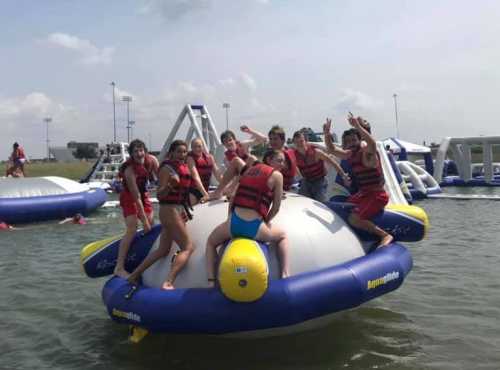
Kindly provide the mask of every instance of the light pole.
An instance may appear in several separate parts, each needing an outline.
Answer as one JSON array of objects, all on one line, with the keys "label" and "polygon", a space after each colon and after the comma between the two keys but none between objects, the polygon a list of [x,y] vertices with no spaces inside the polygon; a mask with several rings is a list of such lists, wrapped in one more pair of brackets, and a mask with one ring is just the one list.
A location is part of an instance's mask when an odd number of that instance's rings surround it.
[{"label": "light pole", "polygon": [[114,129],[113,134],[114,132],[113,138],[113,142],[116,143],[116,118],[115,99],[115,83],[113,80],[110,84],[112,87],[113,94],[112,98],[113,104],[113,120],[114,125],[113,127]]},{"label": "light pole", "polygon": [[397,95],[395,92],[393,95],[394,101],[395,113],[396,131],[396,138],[399,138],[399,129],[398,116],[397,99]]},{"label": "light pole", "polygon": [[133,100],[131,96],[123,96],[122,95],[121,100],[127,103],[127,142],[130,143],[130,111],[129,106],[131,101]]},{"label": "light pole", "polygon": [[229,128],[229,114],[230,104],[228,103],[223,103],[222,107],[225,109],[226,109],[226,130],[230,129]]},{"label": "light pole", "polygon": [[133,139],[133,124],[134,126],[136,122],[134,120],[130,120],[128,125],[127,128],[130,129],[130,138]]},{"label": "light pole", "polygon": [[49,123],[52,122],[52,118],[50,117],[46,117],[42,120],[46,123],[46,144],[47,158],[48,162],[50,160],[49,143]]}]

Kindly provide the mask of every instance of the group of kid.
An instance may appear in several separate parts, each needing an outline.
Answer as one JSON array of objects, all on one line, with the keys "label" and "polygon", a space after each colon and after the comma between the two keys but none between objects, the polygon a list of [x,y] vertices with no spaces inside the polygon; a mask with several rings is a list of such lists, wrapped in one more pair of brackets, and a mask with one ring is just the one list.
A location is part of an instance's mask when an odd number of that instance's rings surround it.
[{"label": "group of kid", "polygon": [[[126,231],[120,245],[116,267],[114,273],[135,285],[143,272],[157,260],[168,255],[174,241],[180,249],[173,258],[171,267],[162,289],[174,289],[175,278],[186,264],[194,250],[193,241],[185,225],[192,217],[190,210],[192,205],[228,196],[230,210],[227,220],[215,228],[208,237],[206,251],[208,286],[214,286],[216,279],[215,271],[216,247],[235,236],[276,243],[280,265],[280,277],[285,278],[289,275],[288,258],[288,239],[284,229],[271,222],[278,213],[286,190],[290,190],[298,173],[302,176],[299,193],[321,202],[326,202],[327,184],[325,162],[334,167],[347,186],[354,182],[358,191],[346,200],[355,205],[348,221],[353,225],[380,237],[380,246],[386,246],[392,242],[393,237],[370,221],[388,203],[388,196],[384,189],[384,178],[374,139],[370,132],[370,125],[361,117],[356,118],[350,114],[347,119],[352,128],[342,134],[342,147],[335,145],[330,134],[331,120],[327,119],[323,127],[326,151],[308,143],[304,131],[296,131],[293,136],[294,148],[285,147],[285,132],[280,126],[273,126],[267,136],[242,125],[241,130],[251,136],[250,140],[238,141],[232,131],[226,131],[221,134],[221,140],[226,149],[224,156],[225,172],[221,171],[212,155],[208,153],[201,139],[193,139],[189,152],[187,142],[180,140],[172,141],[165,159],[160,165],[155,157],[147,153],[145,144],[139,140],[132,141],[129,146],[130,157],[120,168],[119,174],[123,184],[120,201],[126,225]],[[159,248],[155,250],[131,273],[125,270],[126,257],[140,220],[145,233],[150,232],[153,221],[153,210],[148,191],[148,182],[154,178],[158,180],[157,196],[159,203],[159,217],[162,229]],[[267,143],[269,147],[260,161],[250,153],[251,146]],[[346,160],[351,170],[349,176],[332,156]],[[219,182],[217,189],[209,194],[209,186],[212,175]]]}]

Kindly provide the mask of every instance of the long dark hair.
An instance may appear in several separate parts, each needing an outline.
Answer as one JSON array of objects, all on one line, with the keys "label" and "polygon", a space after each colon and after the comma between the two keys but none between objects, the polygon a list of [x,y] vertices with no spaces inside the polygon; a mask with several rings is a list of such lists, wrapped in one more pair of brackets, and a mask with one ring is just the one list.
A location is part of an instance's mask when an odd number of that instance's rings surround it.
[{"label": "long dark hair", "polygon": [[168,151],[168,154],[172,154],[179,146],[184,146],[187,148],[188,148],[187,143],[183,140],[176,140],[171,143],[171,144]]}]

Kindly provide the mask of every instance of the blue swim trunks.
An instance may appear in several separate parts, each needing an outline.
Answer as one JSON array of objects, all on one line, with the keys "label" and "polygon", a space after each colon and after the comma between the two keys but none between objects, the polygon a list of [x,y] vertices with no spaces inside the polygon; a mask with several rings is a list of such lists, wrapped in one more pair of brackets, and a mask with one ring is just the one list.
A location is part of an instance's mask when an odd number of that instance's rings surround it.
[{"label": "blue swim trunks", "polygon": [[232,237],[243,237],[251,239],[255,239],[259,228],[263,220],[258,218],[251,221],[247,221],[241,218],[233,211],[231,217],[230,230]]}]

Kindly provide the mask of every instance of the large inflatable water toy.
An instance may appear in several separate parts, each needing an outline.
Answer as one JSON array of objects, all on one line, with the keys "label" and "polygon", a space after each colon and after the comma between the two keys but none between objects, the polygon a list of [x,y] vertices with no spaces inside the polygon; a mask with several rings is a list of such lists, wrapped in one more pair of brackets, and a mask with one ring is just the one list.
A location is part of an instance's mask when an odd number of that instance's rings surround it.
[{"label": "large inflatable water toy", "polygon": [[0,220],[14,224],[66,218],[71,217],[78,213],[86,215],[106,202],[107,194],[101,189],[92,189],[88,186],[65,178],[57,177],[34,177],[32,178],[0,178]]},{"label": "large inflatable water toy", "polygon": [[93,188],[101,188],[105,190],[116,190],[116,187],[120,185],[118,179],[119,167],[129,158],[128,147],[128,143],[122,142],[118,143],[106,144],[106,150],[102,152],[93,166],[80,180],[81,183],[88,183]]},{"label": "large inflatable water toy", "polygon": [[[426,198],[430,195],[441,194],[442,190],[433,176],[434,170],[434,164],[432,156],[431,149],[428,147],[412,143],[395,138],[388,138],[382,142],[385,148],[394,156],[395,160],[393,168],[397,176],[401,176],[411,195],[411,200],[416,200]],[[414,159],[410,161],[410,157]]]},{"label": "large inflatable water toy", "polygon": [[[470,187],[475,186],[493,187],[500,186],[500,163],[493,162],[493,147],[500,144],[500,136],[482,136],[476,137],[455,138],[449,137],[443,139],[438,150],[436,157],[434,176],[441,186],[466,186]],[[482,163],[473,163],[473,150],[482,153]],[[453,162],[446,158],[449,151],[454,159]]]},{"label": "large inflatable water toy", "polygon": [[[343,219],[341,206],[334,204],[326,205],[289,192],[280,212],[273,222],[286,228],[290,243],[290,278],[278,279],[278,264],[274,247],[246,239],[234,239],[219,251],[218,284],[214,289],[208,287],[205,265],[205,242],[212,229],[227,217],[227,203],[220,201],[195,206],[195,218],[187,224],[196,248],[187,265],[175,282],[176,289],[167,291],[160,288],[169,271],[176,248],[172,248],[171,254],[162,259],[146,270],[139,287],[133,287],[124,279],[114,276],[106,282],[102,291],[102,298],[113,321],[143,329],[134,332],[156,332],[252,335],[258,336],[283,334],[325,325],[337,311],[352,308],[396,289],[401,285],[412,267],[412,259],[408,250],[398,242],[423,239],[428,223],[425,213],[413,206],[399,206],[385,212],[378,220],[394,233],[396,241],[389,246],[373,250],[377,242],[372,239],[358,236]],[[81,258],[84,269],[89,276],[102,276],[112,271],[118,248],[110,246],[118,240],[112,239],[95,243],[83,249]],[[142,248],[151,249],[152,240],[156,239],[155,228],[150,237],[138,235],[132,251]],[[142,261],[134,257],[127,266],[130,271]],[[101,260],[108,270],[98,269]]]}]

